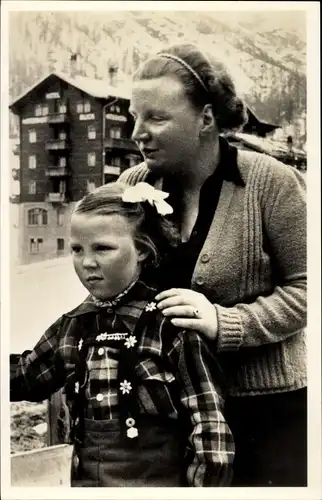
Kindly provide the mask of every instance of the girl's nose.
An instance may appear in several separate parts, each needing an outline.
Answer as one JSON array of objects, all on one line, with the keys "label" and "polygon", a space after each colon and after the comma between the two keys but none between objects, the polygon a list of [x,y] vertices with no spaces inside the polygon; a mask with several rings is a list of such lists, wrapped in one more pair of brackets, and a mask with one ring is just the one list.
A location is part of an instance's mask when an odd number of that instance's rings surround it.
[{"label": "girl's nose", "polygon": [[138,142],[145,142],[147,141],[149,137],[149,133],[146,127],[146,126],[141,120],[137,119],[135,123],[131,138],[135,141]]},{"label": "girl's nose", "polygon": [[92,268],[97,266],[96,260],[91,256],[89,255],[85,256],[84,256],[82,264],[83,264],[83,267],[88,268]]}]

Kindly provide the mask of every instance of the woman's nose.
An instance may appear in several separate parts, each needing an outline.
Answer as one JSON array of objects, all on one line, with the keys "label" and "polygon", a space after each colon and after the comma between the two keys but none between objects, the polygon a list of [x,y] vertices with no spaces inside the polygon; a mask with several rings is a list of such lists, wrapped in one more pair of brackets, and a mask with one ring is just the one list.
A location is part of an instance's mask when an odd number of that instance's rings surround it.
[{"label": "woman's nose", "polygon": [[131,138],[135,141],[138,142],[143,142],[147,141],[149,137],[149,133],[146,127],[146,126],[141,120],[137,119],[135,123]]}]

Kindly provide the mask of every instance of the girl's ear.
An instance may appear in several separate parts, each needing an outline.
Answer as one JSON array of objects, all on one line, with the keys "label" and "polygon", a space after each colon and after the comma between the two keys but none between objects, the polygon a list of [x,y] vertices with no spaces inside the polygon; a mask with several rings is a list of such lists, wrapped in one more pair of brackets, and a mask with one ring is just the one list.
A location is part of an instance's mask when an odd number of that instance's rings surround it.
[{"label": "girl's ear", "polygon": [[203,134],[211,132],[216,126],[216,121],[214,117],[213,110],[211,104],[206,104],[201,112],[200,119],[201,117],[201,123],[200,132],[203,136]]},{"label": "girl's ear", "polygon": [[152,251],[150,251],[142,245],[141,244],[139,249],[138,247],[138,262],[142,262],[147,259],[151,252]]}]

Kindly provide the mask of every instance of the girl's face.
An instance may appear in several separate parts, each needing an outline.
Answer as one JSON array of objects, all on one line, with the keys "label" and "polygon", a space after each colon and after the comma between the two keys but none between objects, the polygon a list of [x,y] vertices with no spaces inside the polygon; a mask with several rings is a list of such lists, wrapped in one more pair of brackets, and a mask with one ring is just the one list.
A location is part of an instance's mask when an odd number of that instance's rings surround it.
[{"label": "girl's face", "polygon": [[137,250],[134,239],[134,229],[126,218],[119,214],[102,215],[81,213],[74,213],[71,219],[70,243],[75,270],[81,282],[94,297],[103,300],[111,299],[128,287],[139,275],[141,271],[141,263],[147,256]]},{"label": "girl's face", "polygon": [[192,105],[186,97],[182,83],[176,78],[167,76],[156,78],[136,81],[133,86],[131,103],[129,111],[133,116],[135,123],[132,138],[136,141],[148,167],[152,170],[183,172],[194,165],[194,159],[198,157],[201,115]]}]

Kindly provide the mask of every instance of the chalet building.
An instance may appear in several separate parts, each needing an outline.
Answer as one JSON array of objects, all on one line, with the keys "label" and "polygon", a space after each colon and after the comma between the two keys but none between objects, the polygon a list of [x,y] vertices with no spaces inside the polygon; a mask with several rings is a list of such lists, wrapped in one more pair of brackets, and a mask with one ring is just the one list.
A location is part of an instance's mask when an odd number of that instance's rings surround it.
[{"label": "chalet building", "polygon": [[20,263],[29,263],[68,254],[68,221],[76,202],[83,196],[98,186],[116,179],[123,170],[141,161],[141,156],[136,145],[130,138],[133,125],[131,117],[128,113],[129,97],[125,91],[110,86],[102,80],[94,80],[78,76],[74,78],[61,73],[53,73],[35,84],[13,102],[10,106],[11,111],[19,117],[19,160],[20,167],[13,174],[20,185],[20,194],[14,196],[11,200],[19,203],[20,248]]},{"label": "chalet building", "polygon": [[[135,143],[130,138],[133,122],[128,112],[129,102],[129,93],[104,81],[55,72],[40,80],[14,101],[10,106],[10,110],[18,118],[20,143],[13,153],[19,154],[19,167],[12,172],[14,180],[19,181],[20,193],[12,196],[10,201],[19,203],[19,263],[30,263],[68,254],[68,223],[72,210],[79,199],[96,187],[116,179],[123,170],[141,161],[141,156]],[[262,136],[276,127],[258,119],[252,110],[248,109],[249,119],[243,131]],[[231,142],[236,142],[236,137],[230,137]]]}]

